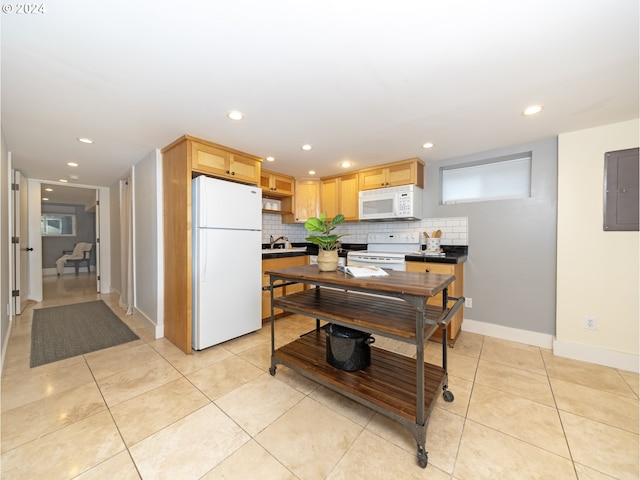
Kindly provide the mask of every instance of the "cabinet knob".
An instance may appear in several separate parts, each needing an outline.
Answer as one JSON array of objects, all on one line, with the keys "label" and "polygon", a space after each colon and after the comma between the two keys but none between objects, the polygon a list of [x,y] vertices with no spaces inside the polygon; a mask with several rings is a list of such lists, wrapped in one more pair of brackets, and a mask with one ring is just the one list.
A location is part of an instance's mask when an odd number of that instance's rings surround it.
[{"label": "cabinet knob", "polygon": [[231,172],[228,170],[226,170],[226,174],[230,174]]},{"label": "cabinet knob", "polygon": [[429,273],[430,272],[428,268],[426,268],[425,271],[427,273]]},{"label": "cabinet knob", "polygon": [[236,174],[235,173],[233,170],[231,173],[232,176]]}]

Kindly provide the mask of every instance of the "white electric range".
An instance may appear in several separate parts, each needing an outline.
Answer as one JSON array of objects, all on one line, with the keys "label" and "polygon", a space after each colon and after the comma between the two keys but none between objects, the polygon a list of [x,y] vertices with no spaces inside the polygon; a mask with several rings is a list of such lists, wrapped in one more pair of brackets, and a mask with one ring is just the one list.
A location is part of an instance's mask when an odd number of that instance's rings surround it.
[{"label": "white electric range", "polygon": [[358,265],[375,266],[385,269],[399,271],[406,271],[405,255],[421,252],[421,232],[411,232],[409,233],[392,234],[372,233],[368,234],[367,239],[367,250],[361,251],[349,251],[347,255],[347,265]]}]

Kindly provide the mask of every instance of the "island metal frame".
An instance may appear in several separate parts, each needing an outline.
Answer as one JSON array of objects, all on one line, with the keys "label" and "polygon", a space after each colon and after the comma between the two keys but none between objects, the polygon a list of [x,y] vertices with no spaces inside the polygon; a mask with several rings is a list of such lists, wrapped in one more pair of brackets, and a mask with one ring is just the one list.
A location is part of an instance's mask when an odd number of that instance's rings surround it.
[{"label": "island metal frame", "polygon": [[[464,302],[464,297],[447,297],[447,287],[456,278],[451,275],[410,272],[390,272],[389,277],[355,278],[341,272],[319,272],[316,266],[302,266],[264,272],[270,276],[270,285],[263,288],[271,290],[271,361],[270,374],[275,376],[277,365],[283,365],[312,380],[400,423],[410,430],[417,443],[417,461],[425,469],[429,460],[425,446],[428,421],[441,391],[446,402],[454,401],[454,395],[448,388],[447,359],[447,327],[452,317]],[[321,321],[332,323],[413,344],[416,350],[416,359],[371,346],[371,365],[359,371],[344,371],[330,365],[326,360],[326,334],[320,325]],[[275,308],[316,319],[316,328],[294,341],[275,349]],[[442,331],[442,367],[424,362],[424,344],[439,327]],[[274,297],[275,288],[302,282],[312,287],[289,295]],[[427,299],[443,292],[441,306],[427,305]]]}]

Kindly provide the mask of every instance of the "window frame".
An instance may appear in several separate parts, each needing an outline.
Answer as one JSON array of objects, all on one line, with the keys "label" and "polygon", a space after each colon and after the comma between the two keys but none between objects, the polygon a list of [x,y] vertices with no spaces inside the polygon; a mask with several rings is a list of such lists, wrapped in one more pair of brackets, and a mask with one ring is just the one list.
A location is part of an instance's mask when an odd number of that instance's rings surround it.
[{"label": "window frame", "polygon": [[[465,203],[474,203],[488,201],[505,200],[523,198],[530,198],[532,189],[532,170],[533,158],[532,151],[528,151],[502,156],[485,159],[459,164],[443,166],[439,167],[439,176],[440,192],[439,205],[451,205]],[[526,161],[527,188],[518,193],[506,193],[502,195],[481,195],[473,197],[463,198],[456,198],[449,200],[445,200],[445,192],[446,172],[459,171],[467,169],[474,169],[485,166],[488,167],[522,160]],[[477,179],[482,180],[483,176],[477,175]],[[469,178],[474,178],[470,174]],[[488,168],[485,172],[489,172]],[[500,172],[492,172],[495,174]]]},{"label": "window frame", "polygon": [[[76,214],[45,213],[41,213],[41,236],[46,237],[75,237],[77,234]],[[56,221],[60,222],[60,233],[49,233],[48,224],[49,221]],[[65,220],[63,219],[66,217],[71,217],[71,233],[63,233],[62,231]]]}]

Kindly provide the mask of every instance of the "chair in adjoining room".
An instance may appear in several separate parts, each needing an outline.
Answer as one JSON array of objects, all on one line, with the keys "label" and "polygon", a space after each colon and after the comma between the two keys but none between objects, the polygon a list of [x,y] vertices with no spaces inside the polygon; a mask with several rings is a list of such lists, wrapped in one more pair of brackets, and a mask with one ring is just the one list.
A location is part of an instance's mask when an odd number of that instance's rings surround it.
[{"label": "chair in adjoining room", "polygon": [[56,266],[58,275],[62,275],[66,263],[71,262],[74,264],[76,276],[79,272],[79,269],[82,264],[86,265],[88,271],[90,274],[90,260],[93,244],[85,242],[78,242],[74,247],[73,251],[63,251],[63,256],[56,261]]}]

